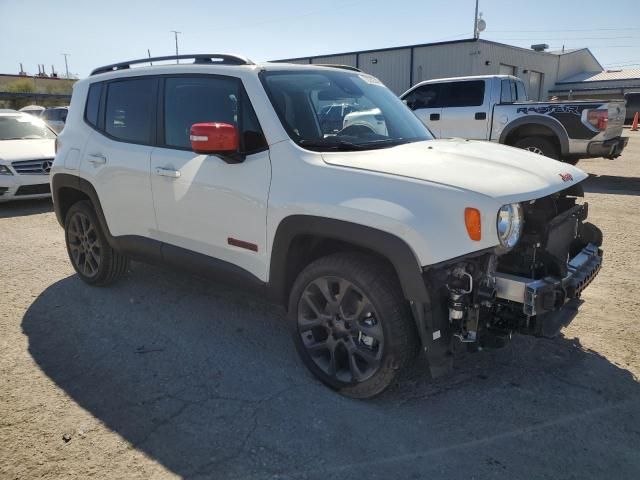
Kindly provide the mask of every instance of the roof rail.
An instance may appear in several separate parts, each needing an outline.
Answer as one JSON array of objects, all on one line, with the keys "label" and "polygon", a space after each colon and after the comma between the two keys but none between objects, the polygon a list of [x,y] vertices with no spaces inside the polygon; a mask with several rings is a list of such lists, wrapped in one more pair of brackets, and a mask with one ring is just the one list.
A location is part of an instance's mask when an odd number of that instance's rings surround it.
[{"label": "roof rail", "polygon": [[363,72],[359,68],[348,65],[336,64],[317,64],[313,63],[315,64],[310,64],[314,66],[328,67],[341,69],[358,72]]},{"label": "roof rail", "polygon": [[237,65],[254,65],[252,61],[244,57],[230,54],[185,54],[181,55],[175,55],[156,57],[152,57],[133,60],[116,63],[100,67],[95,69],[91,72],[91,76],[103,73],[125,69],[129,69],[132,65],[148,63],[156,61],[180,60],[193,59],[195,64]]}]

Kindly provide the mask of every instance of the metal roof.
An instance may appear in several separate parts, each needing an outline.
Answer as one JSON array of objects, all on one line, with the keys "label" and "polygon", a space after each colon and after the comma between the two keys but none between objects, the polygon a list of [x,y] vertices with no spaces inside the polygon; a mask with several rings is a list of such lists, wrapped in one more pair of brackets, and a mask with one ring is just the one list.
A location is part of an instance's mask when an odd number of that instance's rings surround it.
[{"label": "metal roof", "polygon": [[464,39],[445,41],[430,43],[415,44],[360,50],[335,53],[319,54],[288,58],[284,59],[272,60],[272,62],[283,62],[305,60],[310,58],[338,56],[358,54],[374,53],[387,51],[407,49],[408,48],[412,49],[416,48],[449,45],[464,43],[481,43],[497,45],[527,52],[532,54],[553,55],[562,55],[582,50],[589,50],[586,48],[571,50],[566,50],[563,52],[535,51],[531,49],[525,48],[485,39],[482,38],[478,39],[469,38]]},{"label": "metal roof", "polygon": [[608,70],[597,72],[583,72],[558,82],[557,85],[573,83],[598,82],[608,81],[631,80],[640,80],[640,68],[634,68],[636,69],[616,70]]}]

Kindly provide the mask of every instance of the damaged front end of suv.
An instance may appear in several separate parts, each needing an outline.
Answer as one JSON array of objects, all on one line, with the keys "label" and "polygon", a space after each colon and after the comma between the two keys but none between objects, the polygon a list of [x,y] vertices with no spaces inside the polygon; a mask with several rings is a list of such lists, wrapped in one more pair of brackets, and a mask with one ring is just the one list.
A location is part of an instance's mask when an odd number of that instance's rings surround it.
[{"label": "damaged front end of suv", "polygon": [[503,206],[498,213],[496,221],[500,246],[425,268],[422,275],[432,296],[430,304],[412,304],[433,376],[437,376],[450,370],[452,362],[452,351],[457,343],[467,344],[470,350],[504,345],[514,333],[552,337],[573,320],[581,303],[581,294],[599,272],[602,262],[602,232],[595,226],[587,222],[588,203],[580,201],[584,191],[580,184],[538,199]]}]

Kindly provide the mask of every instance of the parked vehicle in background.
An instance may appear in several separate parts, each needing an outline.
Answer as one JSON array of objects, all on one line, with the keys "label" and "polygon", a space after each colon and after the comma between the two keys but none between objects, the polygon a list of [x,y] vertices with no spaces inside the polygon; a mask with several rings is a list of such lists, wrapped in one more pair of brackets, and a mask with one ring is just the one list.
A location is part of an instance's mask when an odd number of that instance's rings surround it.
[{"label": "parked vehicle in background", "polygon": [[636,113],[640,112],[640,92],[632,92],[628,93],[624,96],[626,103],[626,111],[625,124],[632,124],[633,120]]},{"label": "parked vehicle in background", "polygon": [[331,104],[321,108],[318,114],[318,118],[322,131],[327,134],[337,133],[338,131],[342,130],[345,116],[358,108],[356,106],[346,103],[338,103],[334,104]]},{"label": "parked vehicle in background", "polygon": [[[484,142],[436,140],[414,114],[376,78],[360,72],[311,65],[259,64],[231,55],[186,55],[137,60],[100,68],[75,84],[67,126],[60,135],[51,180],[57,218],[64,230],[69,259],[80,278],[90,285],[108,285],[126,273],[130,258],[171,263],[264,293],[287,308],[294,343],[304,363],[322,382],[347,395],[363,399],[381,393],[422,349],[434,376],[451,371],[454,341],[477,346],[505,344],[514,332],[552,337],[577,314],[581,293],[600,270],[602,233],[586,221],[588,213],[580,183],[587,175],[582,170],[524,151]],[[357,124],[326,134],[317,120],[324,103],[358,105],[382,118],[384,134]],[[131,68],[152,61],[154,66]]]},{"label": "parked vehicle in background", "polygon": [[58,107],[48,108],[42,113],[41,118],[53,129],[58,133],[61,132],[65,125],[68,114],[69,108],[67,105],[62,107]]},{"label": "parked vehicle in background", "polygon": [[0,202],[17,199],[41,198],[50,196],[49,176],[55,153],[55,146],[56,133],[46,123],[32,115],[19,112],[9,113],[2,112],[0,116]]},{"label": "parked vehicle in background", "polygon": [[625,147],[628,139],[621,137],[625,115],[624,100],[566,101],[534,102],[528,101],[524,83],[518,77],[503,75],[491,75],[440,79],[421,82],[403,94],[401,98],[429,128],[437,138],[459,137],[467,139],[488,140],[524,149],[572,164],[583,158],[596,157],[617,158]]},{"label": "parked vehicle in background", "polygon": [[31,105],[23,107],[19,110],[20,112],[27,113],[33,115],[37,117],[41,116],[42,114],[46,109],[46,108],[41,106],[35,105]]}]

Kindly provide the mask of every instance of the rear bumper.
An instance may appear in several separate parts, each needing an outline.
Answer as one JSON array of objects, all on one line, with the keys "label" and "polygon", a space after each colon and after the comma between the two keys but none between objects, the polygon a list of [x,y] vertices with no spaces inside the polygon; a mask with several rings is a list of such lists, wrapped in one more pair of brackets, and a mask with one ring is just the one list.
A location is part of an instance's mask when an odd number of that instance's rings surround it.
[{"label": "rear bumper", "polygon": [[589,244],[579,254],[572,258],[568,264],[568,274],[562,279],[549,277],[538,280],[501,273],[495,273],[497,298],[522,304],[523,313],[528,317],[540,315],[561,310],[571,301],[579,299],[582,292],[591,282],[599,272],[602,264],[602,251],[595,245]]},{"label": "rear bumper", "polygon": [[609,140],[590,142],[587,148],[587,152],[590,157],[596,157],[615,158],[621,155],[628,142],[628,137],[616,137]]}]

